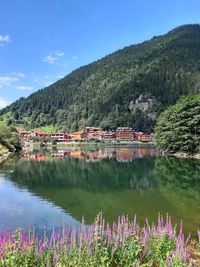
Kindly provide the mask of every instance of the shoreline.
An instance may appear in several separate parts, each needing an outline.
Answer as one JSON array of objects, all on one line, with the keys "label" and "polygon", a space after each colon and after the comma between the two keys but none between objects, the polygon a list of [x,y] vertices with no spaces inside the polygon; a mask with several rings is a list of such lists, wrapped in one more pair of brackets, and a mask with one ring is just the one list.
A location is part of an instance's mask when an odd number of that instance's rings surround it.
[{"label": "shoreline", "polygon": [[178,158],[184,158],[199,159],[200,161],[200,154],[199,153],[193,154],[186,153],[182,152],[178,152],[172,155]]},{"label": "shoreline", "polygon": [[169,156],[179,158],[191,159],[195,159],[200,160],[200,153],[196,153],[194,154],[182,152],[171,153],[163,151],[163,155],[165,156]]},{"label": "shoreline", "polygon": [[27,142],[25,146],[26,148],[26,145],[41,146],[61,146],[77,146],[75,145],[96,146],[102,145],[109,146],[125,146],[123,145],[129,146],[133,146],[137,145],[142,146],[140,145],[149,146],[154,146],[154,143],[150,142],[137,142],[139,141],[131,142],[127,142],[123,141],[119,142],[85,142],[87,141],[83,142],[77,141],[75,142],[58,142],[54,144],[49,142],[41,144],[40,142]]}]

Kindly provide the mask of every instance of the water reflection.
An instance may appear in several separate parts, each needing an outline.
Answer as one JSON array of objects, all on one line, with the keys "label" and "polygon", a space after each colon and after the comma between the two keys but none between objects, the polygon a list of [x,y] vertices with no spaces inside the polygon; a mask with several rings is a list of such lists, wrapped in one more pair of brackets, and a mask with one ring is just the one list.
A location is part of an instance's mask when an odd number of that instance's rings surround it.
[{"label": "water reflection", "polygon": [[91,148],[83,147],[74,147],[70,147],[59,149],[54,150],[50,149],[45,149],[42,151],[38,151],[36,150],[32,152],[28,152],[23,154],[23,160],[31,160],[42,161],[48,159],[49,157],[57,159],[64,158],[79,158],[79,159],[83,158],[90,162],[106,159],[115,159],[119,162],[126,162],[131,161],[137,158],[150,157],[156,157],[160,155],[159,151],[154,149],[152,146],[146,147],[134,147],[97,147]]},{"label": "water reflection", "polygon": [[8,180],[4,174],[0,174],[0,198],[1,202],[0,209],[0,229],[2,230],[8,228],[17,229],[15,228],[21,227],[26,228],[30,226],[35,228],[39,233],[43,232],[43,228],[46,227],[50,231],[54,225],[57,226],[61,226],[63,221],[70,227],[74,226],[79,225],[79,222],[74,219],[69,215],[63,212],[60,208],[56,206],[51,202],[47,201],[43,198],[39,198],[33,194],[25,188],[18,188],[16,184]]},{"label": "water reflection", "polygon": [[[35,196],[31,204],[41,206],[37,201],[43,199],[48,207],[52,208],[52,215],[45,214],[45,222],[51,223],[53,214],[58,222],[60,219],[58,209],[63,215],[65,211],[75,223],[81,220],[83,213],[87,223],[91,223],[99,211],[103,212],[108,221],[116,220],[117,216],[121,214],[127,214],[132,217],[136,212],[139,220],[143,223],[147,217],[155,221],[159,211],[164,214],[168,213],[172,215],[175,221],[179,223],[181,219],[183,219],[186,231],[191,231],[194,233],[200,226],[200,176],[199,178],[200,168],[199,161],[182,159],[166,158],[158,157],[159,153],[151,147],[149,148],[134,148],[122,147],[118,148],[106,147],[89,149],[72,147],[63,150],[53,151],[46,150],[38,153],[25,155],[25,158],[19,160],[14,158],[2,166],[2,170],[6,175],[13,187],[18,189],[22,195],[28,193]],[[18,205],[23,207],[23,202],[16,202],[16,210]],[[10,190],[7,194],[7,199],[11,198]],[[36,213],[33,208],[32,219]]]}]

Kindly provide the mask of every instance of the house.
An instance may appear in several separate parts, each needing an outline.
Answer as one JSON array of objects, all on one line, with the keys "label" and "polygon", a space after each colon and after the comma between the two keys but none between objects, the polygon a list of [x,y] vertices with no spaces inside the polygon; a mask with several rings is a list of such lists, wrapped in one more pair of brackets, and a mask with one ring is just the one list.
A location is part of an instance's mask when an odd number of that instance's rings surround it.
[{"label": "house", "polygon": [[106,140],[112,140],[116,139],[116,133],[113,131],[103,131],[101,137],[101,139]]},{"label": "house", "polygon": [[55,133],[50,133],[49,135],[51,139],[56,140],[54,141],[64,142],[68,140],[69,140],[69,135],[63,132],[53,132]]},{"label": "house", "polygon": [[116,134],[116,139],[119,140],[130,141],[134,140],[134,135],[135,131],[131,128],[125,127],[119,127],[118,129],[117,127]]},{"label": "house", "polygon": [[19,135],[21,139],[26,140],[28,139],[31,134],[31,131],[21,130],[23,131],[19,131]]},{"label": "house", "polygon": [[92,134],[96,132],[101,131],[101,129],[96,127],[86,127],[85,129],[85,133],[88,134],[92,133],[90,134]]},{"label": "house", "polygon": [[149,135],[145,134],[142,132],[135,132],[135,139],[139,141],[146,142],[152,141],[152,137]]},{"label": "house", "polygon": [[94,127],[86,127],[85,130],[85,137],[89,139],[101,139],[102,130],[100,128]]},{"label": "house", "polygon": [[69,135],[72,140],[83,140],[84,139],[86,135],[84,131],[80,131],[78,132],[74,132],[70,134]]},{"label": "house", "polygon": [[43,131],[38,131],[40,130],[36,131],[32,131],[31,136],[38,137],[45,137],[49,134]]}]

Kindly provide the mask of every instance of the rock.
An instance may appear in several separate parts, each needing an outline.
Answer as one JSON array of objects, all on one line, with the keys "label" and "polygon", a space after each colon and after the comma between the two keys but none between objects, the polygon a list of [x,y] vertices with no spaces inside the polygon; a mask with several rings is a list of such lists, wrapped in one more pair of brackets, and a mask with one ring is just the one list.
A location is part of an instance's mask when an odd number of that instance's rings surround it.
[{"label": "rock", "polygon": [[155,98],[148,98],[144,95],[142,94],[134,101],[135,100],[130,101],[129,106],[129,110],[133,113],[135,113],[137,109],[138,110],[139,110],[146,114],[148,117],[154,120],[156,119],[156,112],[154,110],[155,105],[156,107],[157,102]]}]

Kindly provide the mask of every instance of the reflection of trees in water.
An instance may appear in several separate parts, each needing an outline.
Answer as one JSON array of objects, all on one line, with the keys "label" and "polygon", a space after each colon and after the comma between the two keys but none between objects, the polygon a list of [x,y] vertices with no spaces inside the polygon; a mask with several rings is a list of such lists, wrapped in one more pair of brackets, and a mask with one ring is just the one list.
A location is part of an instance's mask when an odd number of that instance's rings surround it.
[{"label": "reflection of trees in water", "polygon": [[198,160],[188,159],[166,158],[160,158],[155,160],[155,176],[156,182],[160,192],[168,199],[172,202],[174,206],[177,206],[179,210],[186,210],[188,215],[192,211],[196,210],[195,215],[196,213],[195,220],[200,219],[200,205],[199,207],[200,199],[200,164]]},{"label": "reflection of trees in water", "polygon": [[171,214],[178,224],[182,218],[188,230],[195,232],[199,225],[200,215],[200,209],[199,205],[200,199],[200,168],[199,161],[173,158],[144,158],[124,163],[106,159],[101,161],[92,163],[82,159],[67,158],[58,160],[48,160],[40,162],[33,161],[13,163],[13,173],[9,174],[11,180],[15,182],[18,186],[26,187],[32,192],[47,200],[49,200],[70,213],[76,220],[81,220],[82,215],[84,214],[88,222],[91,222],[99,211],[103,210],[106,217],[111,221],[117,218],[118,215],[125,213],[132,215],[136,212],[142,219],[149,218],[156,218],[158,212],[167,213]]},{"label": "reflection of trees in water", "polygon": [[148,158],[135,159],[133,162],[126,162],[120,163],[113,159],[111,160],[107,159],[97,162],[87,162],[83,159],[77,159],[69,158],[57,160],[50,159],[42,162],[28,161],[19,161],[18,163],[14,162],[14,171],[9,175],[11,180],[15,181],[20,186],[31,188],[43,187],[50,188],[81,188],[94,191],[106,191],[124,188],[128,188],[137,190],[164,187],[169,189],[188,188],[194,188],[198,189],[200,186],[200,165],[198,160],[171,158]]},{"label": "reflection of trees in water", "polygon": [[172,187],[177,187],[186,188],[191,187],[200,186],[200,163],[198,160],[190,159],[179,159],[171,157],[169,158],[165,157],[167,158],[157,158],[155,161],[155,171],[156,175],[155,175],[157,183],[161,185]]},{"label": "reflection of trees in water", "polygon": [[37,162],[31,161],[26,162],[21,160],[16,166],[13,173],[10,175],[10,179],[14,181],[19,185],[31,188],[43,187],[56,188],[82,188],[94,191],[106,191],[124,188],[140,189],[151,188],[155,187],[153,176],[154,159],[150,158],[137,159],[132,162],[119,163],[115,160],[103,160],[99,162],[91,163],[81,159],[66,158],[66,159]]}]

